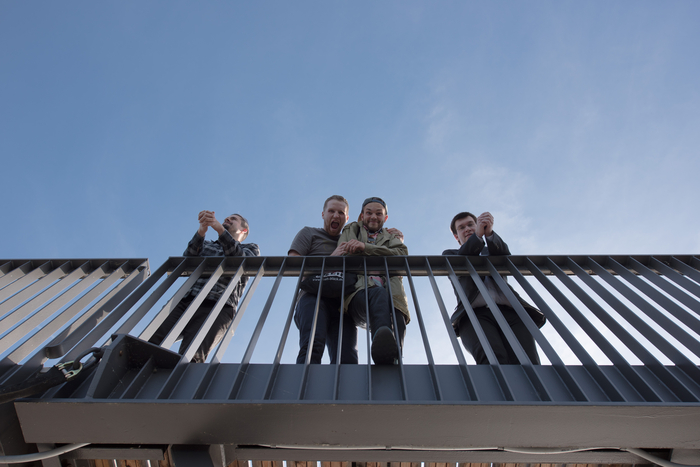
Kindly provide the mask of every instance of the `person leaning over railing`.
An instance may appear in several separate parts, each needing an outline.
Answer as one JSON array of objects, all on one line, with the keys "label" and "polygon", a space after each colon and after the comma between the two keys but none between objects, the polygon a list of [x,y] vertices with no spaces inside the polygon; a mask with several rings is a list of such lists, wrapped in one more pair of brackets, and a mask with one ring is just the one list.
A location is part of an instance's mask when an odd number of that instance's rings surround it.
[{"label": "person leaning over railing", "polygon": [[[217,220],[213,211],[203,210],[198,215],[199,228],[190,241],[183,255],[188,256],[260,256],[259,245],[252,243],[240,243],[249,235],[249,222],[239,214],[233,214],[227,217],[222,224]],[[241,295],[245,287],[248,277],[242,276],[230,295],[218,316],[193,357],[192,362],[204,362],[208,354],[223,337],[234,316]],[[213,287],[205,299],[182,331],[182,341],[178,353],[183,354],[229,284],[230,278],[221,277]],[[160,345],[190,304],[207,283],[208,278],[199,278],[171,312],[149,340],[149,342]],[[205,240],[205,234],[210,227],[220,236],[214,241]]]},{"label": "person leaning over railing", "polygon": [[[302,228],[295,237],[288,251],[288,256],[339,256],[341,252],[337,245],[340,234],[348,218],[349,205],[346,199],[339,195],[333,195],[325,201],[322,213],[323,228],[307,227]],[[310,363],[321,363],[324,348],[327,344],[331,364],[337,363],[337,347],[339,335],[340,301],[337,297],[322,297],[319,301],[319,309],[311,354]],[[294,319],[300,333],[299,350],[296,363],[301,364],[305,363],[314,319],[317,296],[301,289],[297,301]],[[344,314],[341,356],[341,363],[358,363],[357,340],[357,331],[351,319]]]},{"label": "person leaning over railing", "polygon": [[[442,255],[486,256],[511,255],[508,246],[493,229],[494,217],[488,212],[482,213],[478,218],[470,212],[461,212],[452,219],[450,226],[451,231],[460,245],[460,249],[450,249],[443,251]],[[520,363],[484,299],[470,275],[460,275],[459,282],[500,364],[516,364]],[[523,349],[534,365],[540,363],[534,339],[505,296],[490,275],[482,278],[491,297],[497,305]],[[456,290],[457,305],[451,319],[455,332],[462,340],[463,345],[472,355],[478,364],[490,364]],[[542,327],[547,321],[541,312],[518,295],[511,287],[514,294],[538,327]],[[486,238],[486,244],[481,238]]]},{"label": "person leaning over railing", "polygon": [[[367,295],[369,304],[369,330],[372,336],[371,355],[375,364],[397,364],[403,344],[406,326],[410,319],[407,301],[401,276],[391,276],[390,283],[394,307],[393,311],[386,285],[386,276],[384,271],[370,272],[367,283],[367,294],[365,293],[365,275],[359,275],[354,290],[345,300],[345,311],[350,315],[357,326],[367,326],[365,299]],[[398,229],[386,229],[382,227],[388,218],[386,203],[380,198],[372,197],[365,200],[357,222],[353,222],[345,226],[339,240],[338,248],[342,248],[342,255],[388,256],[395,255],[408,255],[408,249],[403,243],[403,235]],[[395,336],[392,315],[396,316],[400,349]]]}]

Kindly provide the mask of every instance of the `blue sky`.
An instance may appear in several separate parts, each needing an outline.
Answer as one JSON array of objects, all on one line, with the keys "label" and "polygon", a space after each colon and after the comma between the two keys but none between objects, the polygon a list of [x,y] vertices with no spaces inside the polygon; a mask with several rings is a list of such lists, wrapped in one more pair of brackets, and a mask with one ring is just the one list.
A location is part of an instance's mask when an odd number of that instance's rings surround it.
[{"label": "blue sky", "polygon": [[700,248],[700,224],[693,201],[699,198],[700,97],[698,2],[321,2],[4,2],[0,2],[0,145],[4,169],[2,257],[147,257],[159,264],[168,255],[179,255],[196,227],[196,213],[205,207],[223,216],[238,210],[251,220],[251,239],[268,255],[284,255],[293,236],[304,225],[320,225],[322,201],[335,192],[349,198],[354,219],[365,196],[382,196],[389,204],[389,224],[404,231],[411,254],[436,254],[456,244],[448,231],[449,220],[458,210],[491,211],[496,217],[495,227],[518,254],[607,253],[694,253]]},{"label": "blue sky", "polygon": [[259,244],[264,255],[284,255],[296,232],[305,225],[320,226],[323,200],[334,193],[349,199],[352,220],[365,197],[382,196],[389,205],[389,226],[402,229],[411,254],[438,254],[457,245],[448,228],[452,215],[463,210],[494,213],[496,229],[516,254],[688,254],[700,251],[700,220],[697,214],[700,132],[700,30],[698,1],[532,1],[191,2],[187,1],[24,2],[0,0],[0,152],[3,168],[1,256],[6,258],[147,257],[154,269],[169,256],[179,256],[197,227],[197,212],[207,208],[222,216],[239,211],[252,222],[249,240]]}]

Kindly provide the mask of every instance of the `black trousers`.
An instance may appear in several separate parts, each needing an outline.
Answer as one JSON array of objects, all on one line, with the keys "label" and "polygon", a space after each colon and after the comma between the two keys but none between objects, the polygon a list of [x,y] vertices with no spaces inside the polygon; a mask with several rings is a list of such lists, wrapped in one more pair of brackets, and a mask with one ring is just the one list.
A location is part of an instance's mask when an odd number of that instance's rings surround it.
[{"label": "black trousers", "polygon": [[[232,307],[225,304],[191,360],[195,362],[205,362],[209,353],[223,338],[233,319],[234,311]],[[182,339],[178,353],[183,354],[192,342],[204,322],[217,303],[213,300],[205,299],[196,311],[179,336]],[[183,298],[167,317],[149,340],[149,342],[160,345],[195,297],[187,295]]]},{"label": "black trousers", "polygon": [[[518,359],[493,315],[488,307],[479,307],[474,309],[477,318],[500,364],[520,364]],[[505,319],[528,357],[533,364],[540,364],[534,337],[530,333],[513,308],[503,305],[498,305]],[[478,364],[489,364],[486,354],[468,317],[466,315],[459,320],[458,330],[464,346],[471,354]]]},{"label": "black trousers", "polygon": [[[321,298],[319,305],[319,310],[311,353],[312,353],[310,363],[321,363],[324,349],[327,345],[331,365],[337,363],[337,355],[339,335],[340,313],[340,299],[327,299]],[[299,344],[300,348],[296,362],[303,365],[306,361],[315,311],[317,296],[305,292],[298,301],[295,311],[294,319],[300,333]],[[343,330],[341,346],[341,363],[358,364],[357,340],[357,329],[351,318],[343,312]]]},{"label": "black trousers", "polygon": [[[369,308],[369,330],[373,338],[377,329],[384,326],[394,329],[392,315],[391,304],[388,291],[383,287],[371,287],[367,289]],[[355,324],[362,327],[367,325],[366,300],[365,290],[361,289],[352,299],[348,308],[348,313],[352,318]],[[404,315],[398,310],[394,309],[393,313],[396,317],[400,347],[402,350],[404,340],[406,327]]]}]

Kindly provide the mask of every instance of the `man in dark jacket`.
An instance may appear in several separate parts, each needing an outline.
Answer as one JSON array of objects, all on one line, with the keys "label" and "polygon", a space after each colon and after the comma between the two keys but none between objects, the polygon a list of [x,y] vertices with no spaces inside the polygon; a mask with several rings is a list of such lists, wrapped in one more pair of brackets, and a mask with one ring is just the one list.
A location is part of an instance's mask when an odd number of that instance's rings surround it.
[{"label": "man in dark jacket", "polygon": [[[483,256],[494,255],[511,255],[507,245],[493,230],[494,218],[489,212],[482,213],[478,218],[470,212],[461,212],[452,219],[450,229],[460,245],[459,249],[444,250],[443,255]],[[468,300],[469,304],[500,364],[520,364],[518,360],[483,296],[470,275],[461,275],[459,282]],[[540,364],[534,339],[522,321],[492,277],[486,275],[482,279],[491,299],[495,303],[533,364]],[[464,346],[472,355],[478,364],[490,364],[472,323],[456,290],[458,304],[452,316],[452,323],[456,333],[462,340]],[[512,292],[539,328],[545,323],[545,317],[539,310],[524,300],[511,288]]]},{"label": "man in dark jacket", "polygon": [[[217,220],[213,211],[203,210],[198,215],[199,227],[184,252],[183,256],[260,256],[259,246],[253,243],[240,243],[249,235],[249,222],[239,214],[232,214],[221,223]],[[231,292],[216,319],[192,359],[193,362],[204,362],[215,345],[222,340],[235,315],[238,303],[246,284],[248,277],[242,276]],[[231,279],[227,277],[221,277],[214,285],[181,333],[182,341],[178,353],[183,354],[195,338],[199,330],[225,291]],[[208,282],[209,278],[199,278],[148,341],[158,345],[162,343],[195,298]],[[213,241],[205,240],[206,231],[211,228],[218,235],[218,239]]]}]

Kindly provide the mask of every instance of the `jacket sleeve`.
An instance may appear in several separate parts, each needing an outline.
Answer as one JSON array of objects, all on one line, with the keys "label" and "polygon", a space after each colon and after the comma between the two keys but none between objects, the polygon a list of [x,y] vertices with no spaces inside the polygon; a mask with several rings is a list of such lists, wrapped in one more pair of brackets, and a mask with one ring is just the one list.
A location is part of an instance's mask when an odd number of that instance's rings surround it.
[{"label": "jacket sleeve", "polygon": [[495,256],[504,255],[509,255],[511,254],[509,250],[508,245],[502,240],[498,234],[494,231],[491,236],[486,238],[487,246],[488,244],[489,255]]},{"label": "jacket sleeve", "polygon": [[466,242],[461,245],[456,254],[466,256],[479,256],[485,244],[482,239],[477,236],[478,235],[473,234],[468,238]]},{"label": "jacket sleeve", "polygon": [[364,254],[370,256],[375,256],[373,255],[381,256],[404,255],[408,255],[408,248],[401,242],[397,239],[392,239],[388,244],[380,246],[366,243],[365,246]]},{"label": "jacket sleeve", "polygon": [[253,243],[249,243],[251,244],[241,244],[243,251],[244,256],[260,256],[260,250],[258,245]]},{"label": "jacket sleeve", "polygon": [[254,254],[249,254],[253,252],[252,251],[244,249],[241,243],[234,239],[228,230],[224,230],[224,232],[220,235],[218,239],[219,243],[223,248],[225,256],[257,256]]},{"label": "jacket sleeve", "polygon": [[352,239],[356,239],[356,235],[353,235],[350,228],[346,227],[347,228],[344,228],[341,234],[337,244],[339,247],[339,245]]},{"label": "jacket sleeve", "polygon": [[204,243],[204,237],[202,237],[196,232],[192,238],[189,242],[185,251],[184,250],[183,256],[200,256]]}]

